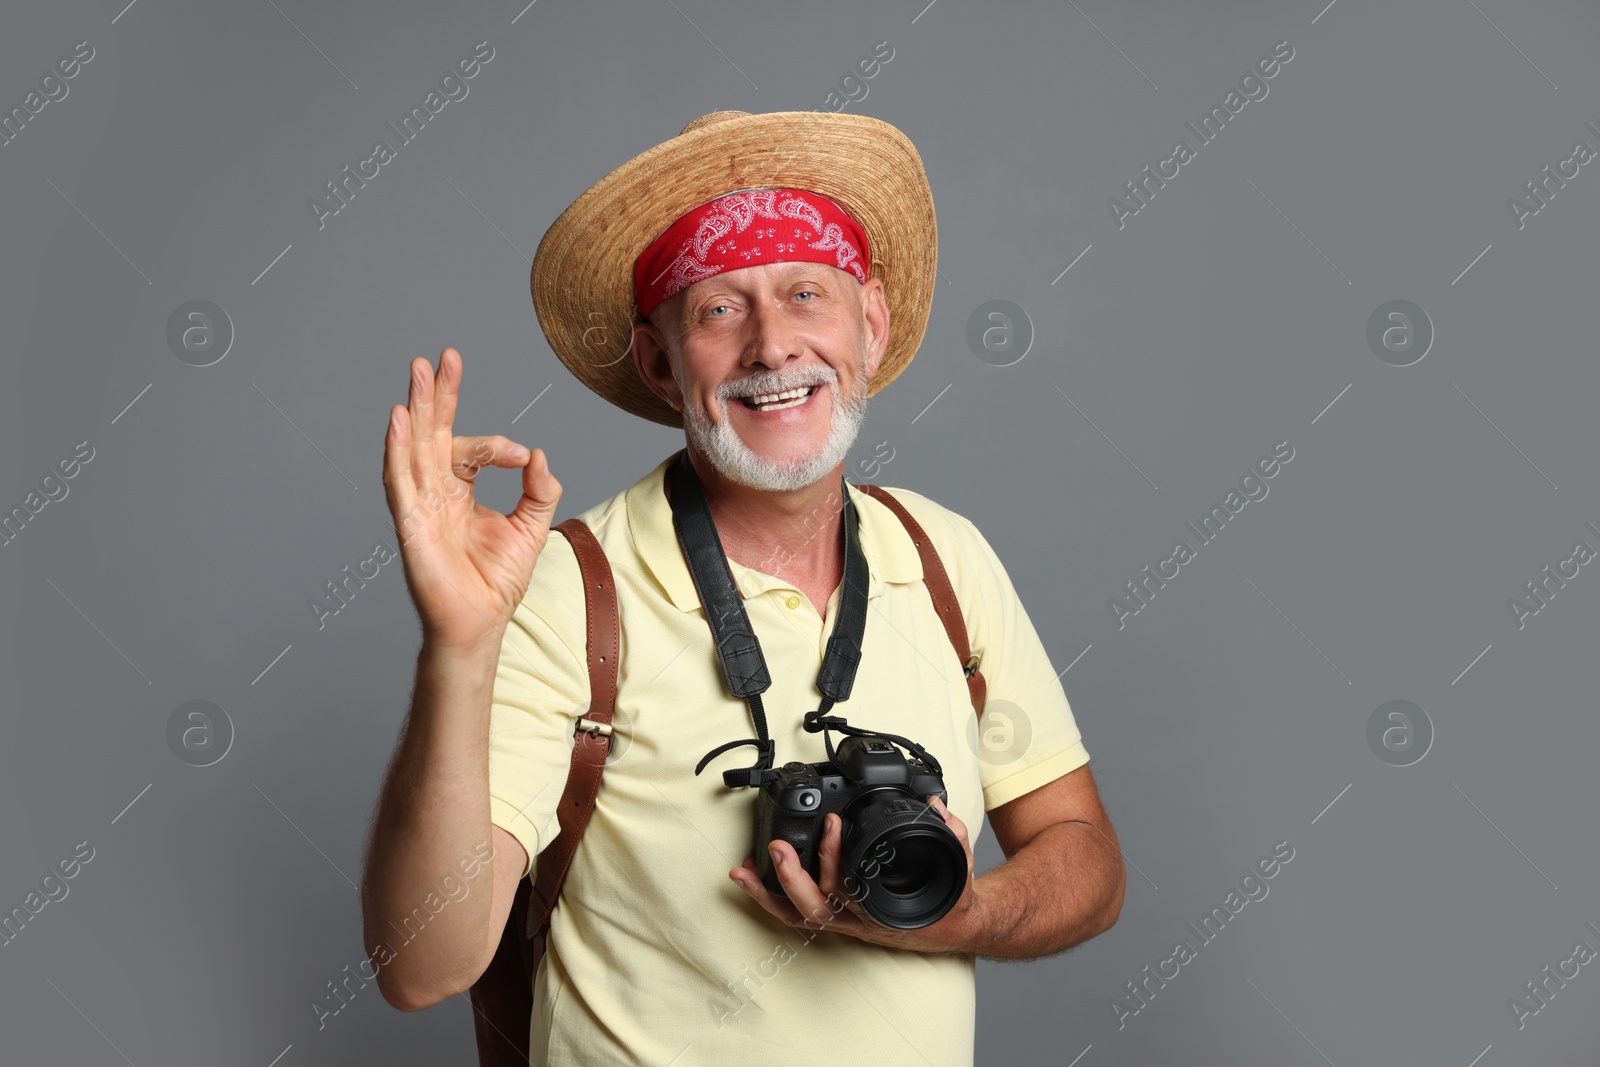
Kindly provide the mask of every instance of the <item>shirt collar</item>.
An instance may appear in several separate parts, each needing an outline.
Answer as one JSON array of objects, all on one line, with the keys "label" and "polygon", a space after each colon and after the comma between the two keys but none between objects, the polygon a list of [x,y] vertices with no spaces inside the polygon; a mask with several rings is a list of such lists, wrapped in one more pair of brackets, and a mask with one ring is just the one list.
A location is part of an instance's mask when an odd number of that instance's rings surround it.
[{"label": "shirt collar", "polygon": [[[625,503],[631,539],[646,567],[673,604],[685,613],[703,610],[673,524],[671,507],[664,490],[666,468],[676,459],[676,452],[626,491]],[[903,524],[888,507],[846,481],[847,491],[859,517],[859,542],[870,571],[868,601],[884,593],[887,584],[920,581],[923,576],[921,557]],[[728,563],[736,584],[745,599],[774,588],[792,589],[789,583],[728,558]]]}]

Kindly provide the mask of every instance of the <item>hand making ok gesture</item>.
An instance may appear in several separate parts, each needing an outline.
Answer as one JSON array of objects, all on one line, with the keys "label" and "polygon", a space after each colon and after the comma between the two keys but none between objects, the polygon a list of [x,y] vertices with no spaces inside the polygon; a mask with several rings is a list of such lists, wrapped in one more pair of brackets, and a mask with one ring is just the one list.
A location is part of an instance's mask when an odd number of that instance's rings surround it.
[{"label": "hand making ok gesture", "polygon": [[[537,559],[548,539],[551,521],[563,487],[550,472],[543,449],[530,449],[503,436],[453,436],[452,427],[462,375],[461,355],[452,347],[442,351],[437,372],[421,357],[412,361],[408,405],[392,407],[385,445],[383,484],[399,537],[405,575],[427,642],[441,648],[479,649],[490,643],[498,650],[500,635],[526,591]],[[473,494],[475,474],[485,466],[523,469],[521,497],[509,515],[478,505]]]}]

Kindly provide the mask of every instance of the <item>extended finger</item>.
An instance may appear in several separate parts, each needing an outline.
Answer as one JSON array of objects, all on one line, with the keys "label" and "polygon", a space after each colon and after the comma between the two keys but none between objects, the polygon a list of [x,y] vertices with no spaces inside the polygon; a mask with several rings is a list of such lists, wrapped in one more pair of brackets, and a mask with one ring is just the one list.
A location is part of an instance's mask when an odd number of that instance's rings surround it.
[{"label": "extended finger", "polygon": [[432,367],[427,360],[419,357],[411,362],[411,380],[409,406],[411,419],[412,471],[414,482],[420,491],[436,493],[438,488],[438,459],[435,454],[435,439],[433,431],[433,407],[432,400],[434,376]]},{"label": "extended finger", "polygon": [[441,352],[434,390],[434,421],[435,433],[445,440],[453,431],[453,421],[456,414],[463,369],[460,353],[452,347],[448,347]]},{"label": "extended finger", "polygon": [[473,481],[478,470],[486,466],[509,468],[520,468],[526,465],[530,457],[530,452],[526,447],[502,435],[455,437],[451,439],[452,459],[452,470],[459,479]]},{"label": "extended finger", "polygon": [[430,397],[433,420],[432,434],[434,442],[434,457],[439,466],[438,474],[441,484],[448,485],[453,463],[452,429],[461,378],[460,354],[452,348],[446,348],[441,354],[433,379]]}]

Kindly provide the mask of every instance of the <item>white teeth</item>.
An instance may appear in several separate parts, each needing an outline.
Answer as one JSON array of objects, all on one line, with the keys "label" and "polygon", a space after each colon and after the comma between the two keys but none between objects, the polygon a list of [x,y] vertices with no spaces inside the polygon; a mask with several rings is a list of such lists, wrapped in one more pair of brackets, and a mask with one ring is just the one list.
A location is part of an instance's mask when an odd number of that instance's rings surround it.
[{"label": "white teeth", "polygon": [[762,394],[752,397],[752,402],[760,404],[770,403],[805,395],[809,390],[810,386],[788,390],[780,393]]},{"label": "white teeth", "polygon": [[806,400],[814,387],[806,386],[775,393],[762,394],[745,398],[748,404],[766,410],[773,410],[784,407],[796,406]]}]

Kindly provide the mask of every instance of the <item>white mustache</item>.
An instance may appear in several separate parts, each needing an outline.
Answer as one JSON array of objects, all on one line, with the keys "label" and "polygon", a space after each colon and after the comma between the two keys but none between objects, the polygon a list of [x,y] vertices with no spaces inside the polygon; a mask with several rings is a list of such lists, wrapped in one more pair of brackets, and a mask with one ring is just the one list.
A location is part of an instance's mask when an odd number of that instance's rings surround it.
[{"label": "white mustache", "polygon": [[719,399],[736,399],[770,393],[777,393],[791,389],[837,382],[837,374],[829,368],[818,367],[784,373],[772,373],[753,376],[719,386],[716,393]]}]

